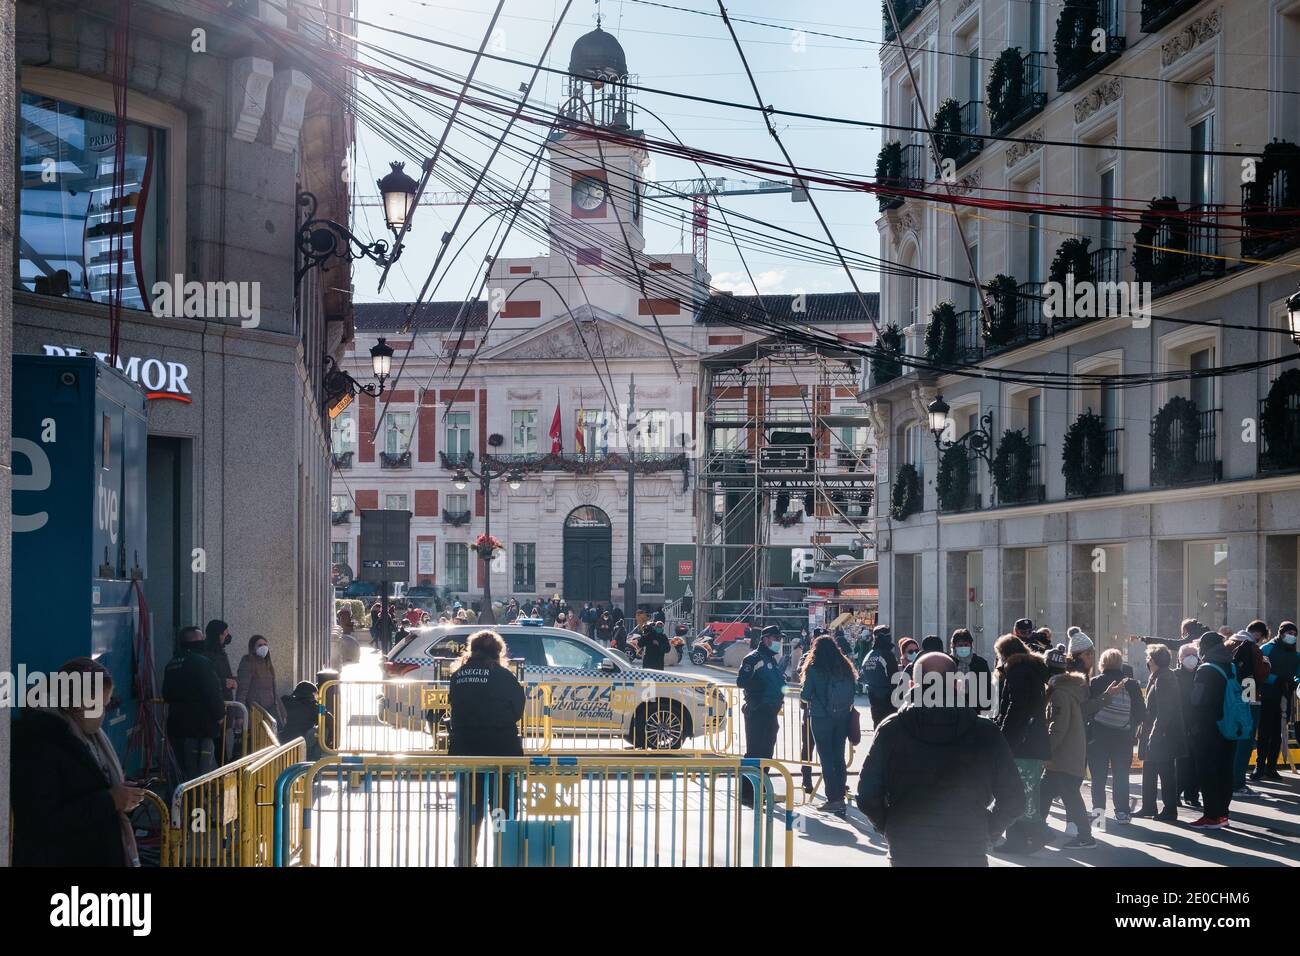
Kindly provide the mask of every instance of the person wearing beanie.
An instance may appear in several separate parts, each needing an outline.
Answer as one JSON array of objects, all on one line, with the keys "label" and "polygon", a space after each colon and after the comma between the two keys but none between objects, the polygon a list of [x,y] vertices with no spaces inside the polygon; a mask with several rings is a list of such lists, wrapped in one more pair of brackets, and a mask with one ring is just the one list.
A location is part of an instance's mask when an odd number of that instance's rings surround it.
[{"label": "person wearing beanie", "polygon": [[1297,624],[1286,620],[1279,626],[1277,635],[1262,646],[1261,652],[1271,665],[1269,675],[1260,689],[1261,709],[1258,736],[1258,751],[1253,779],[1282,782],[1276,764],[1285,731],[1292,718],[1291,710],[1296,688],[1300,681],[1300,671],[1297,650]]},{"label": "person wearing beanie", "polygon": [[1045,650],[1055,646],[1053,631],[1045,625],[1034,630],[1031,636],[1031,642]]},{"label": "person wearing beanie", "polygon": [[1218,727],[1229,675],[1240,679],[1239,666],[1234,663],[1232,651],[1224,645],[1223,639],[1217,632],[1207,630],[1200,637],[1199,646],[1201,662],[1196,671],[1192,689],[1191,709],[1184,716],[1188,724],[1203,803],[1203,816],[1189,825],[1196,830],[1220,829],[1228,825],[1232,790],[1233,761],[1237,742],[1224,737]]},{"label": "person wearing beanie", "polygon": [[896,710],[892,697],[895,673],[900,670],[890,629],[887,625],[879,625],[874,629],[872,649],[867,653],[860,674],[861,683],[865,686],[874,727],[878,727],[885,718]]},{"label": "person wearing beanie", "polygon": [[1186,806],[1199,809],[1201,805],[1199,778],[1196,767],[1190,716],[1192,705],[1192,690],[1196,671],[1200,662],[1198,644],[1194,641],[1178,647],[1178,664],[1176,676],[1179,689],[1185,739],[1185,755],[1177,760],[1177,772],[1180,800]]},{"label": "person wearing beanie", "polygon": [[1040,790],[1045,762],[1051,757],[1045,706],[1045,688],[1048,672],[1042,657],[1028,650],[1020,638],[1013,634],[1002,635],[995,644],[998,680],[998,710],[995,721],[1011,749],[1025,792],[1025,812],[1007,828],[1005,840],[996,848],[1001,852],[1029,854],[1041,849],[1045,842],[1045,823],[1040,811]]},{"label": "person wearing beanie", "polygon": [[[1145,717],[1139,739],[1139,757],[1143,760],[1142,783],[1142,805],[1137,816],[1173,823],[1178,821],[1176,774],[1176,762],[1186,751],[1186,737],[1176,674],[1170,669],[1171,653],[1166,646],[1157,644],[1147,647],[1147,659],[1149,675]],[[1157,808],[1158,796],[1163,796],[1163,811]]]},{"label": "person wearing beanie", "polygon": [[1077,626],[1072,626],[1067,629],[1068,652],[1071,662],[1071,669],[1081,672],[1087,675],[1091,673],[1095,659],[1095,646],[1092,639]]}]

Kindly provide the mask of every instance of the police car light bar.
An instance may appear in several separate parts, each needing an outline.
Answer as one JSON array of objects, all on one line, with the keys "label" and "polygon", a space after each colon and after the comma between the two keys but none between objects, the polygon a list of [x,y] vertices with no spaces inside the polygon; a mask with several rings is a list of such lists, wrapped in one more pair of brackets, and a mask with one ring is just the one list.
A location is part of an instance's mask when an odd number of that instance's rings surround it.
[{"label": "police car light bar", "polygon": [[533,617],[519,617],[514,623],[521,626],[532,627],[540,627],[545,626],[544,619]]}]

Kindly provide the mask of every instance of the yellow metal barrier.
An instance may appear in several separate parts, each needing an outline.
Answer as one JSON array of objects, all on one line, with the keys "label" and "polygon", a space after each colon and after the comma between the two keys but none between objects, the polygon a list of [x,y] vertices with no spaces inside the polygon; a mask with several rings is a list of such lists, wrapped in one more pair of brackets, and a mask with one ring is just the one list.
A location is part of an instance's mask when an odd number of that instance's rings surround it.
[{"label": "yellow metal barrier", "polygon": [[[742,692],[734,686],[695,678],[638,679],[583,677],[527,682],[528,703],[520,729],[526,754],[608,754],[653,753],[696,757],[743,756],[747,749]],[[436,754],[447,753],[447,682],[431,680],[388,680],[384,681],[331,681],[322,686],[318,736],[322,752]],[[812,770],[817,767],[811,732],[795,690],[785,696],[773,758],[793,768]]]},{"label": "yellow metal barrier", "polygon": [[263,751],[252,753],[178,786],[173,794],[169,817],[170,823],[169,843],[171,866],[184,867],[240,866],[240,819],[243,808],[242,788],[245,770],[265,759],[275,748]]},{"label": "yellow metal barrier", "polygon": [[[794,861],[793,778],[775,761],[704,758],[680,761],[634,755],[501,758],[376,755],[330,755],[317,762],[305,775],[301,865],[320,866],[792,866]],[[753,806],[745,806],[741,795],[747,780],[754,791]]]},{"label": "yellow metal barrier", "polygon": [[276,728],[277,724],[274,718],[263,708],[259,705],[253,703],[249,717],[251,724],[248,740],[249,752],[261,751],[268,747],[280,745]]},{"label": "yellow metal barrier", "polygon": [[240,789],[241,809],[238,825],[240,844],[239,866],[247,867],[272,867],[274,854],[275,784],[280,774],[291,765],[303,762],[306,757],[306,745],[301,737],[284,744],[268,748],[259,759],[241,769]]},{"label": "yellow metal barrier", "polygon": [[[317,737],[322,753],[373,753],[446,754],[449,744],[447,719],[449,714],[447,683],[443,681],[409,680],[341,681],[331,680],[322,684],[318,694],[319,701]],[[551,735],[549,719],[550,689],[542,687],[529,692],[519,731],[524,740],[541,742],[542,746],[533,749],[543,750]]]}]

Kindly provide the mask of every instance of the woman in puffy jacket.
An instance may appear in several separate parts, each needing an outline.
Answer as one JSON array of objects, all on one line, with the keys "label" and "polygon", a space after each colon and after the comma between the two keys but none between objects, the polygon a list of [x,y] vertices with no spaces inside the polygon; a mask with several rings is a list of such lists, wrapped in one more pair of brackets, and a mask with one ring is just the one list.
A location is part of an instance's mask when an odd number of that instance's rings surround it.
[{"label": "woman in puffy jacket", "polygon": [[810,654],[802,661],[800,698],[807,704],[817,751],[820,757],[827,799],[821,810],[843,816],[846,810],[847,773],[845,751],[854,705],[857,675],[853,666],[832,637],[823,634],[813,642]]}]

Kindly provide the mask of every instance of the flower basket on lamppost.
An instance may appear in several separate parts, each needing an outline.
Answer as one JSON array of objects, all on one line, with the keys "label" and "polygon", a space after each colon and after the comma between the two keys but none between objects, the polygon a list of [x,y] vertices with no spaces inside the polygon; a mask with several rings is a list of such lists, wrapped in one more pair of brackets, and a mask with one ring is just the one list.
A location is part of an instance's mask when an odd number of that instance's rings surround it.
[{"label": "flower basket on lamppost", "polygon": [[[492,604],[491,581],[491,562],[496,552],[504,549],[504,544],[490,533],[491,510],[490,487],[493,480],[505,478],[510,489],[517,490],[522,483],[523,475],[520,469],[514,466],[493,468],[490,456],[485,456],[482,468],[475,469],[467,463],[458,468],[453,478],[453,486],[459,491],[465,491],[473,477],[479,481],[486,530],[468,545],[486,563],[483,572],[484,591],[482,612],[479,617],[479,622],[486,625],[496,624]],[[494,451],[504,443],[504,437],[495,433],[488,436],[487,443]]]}]

